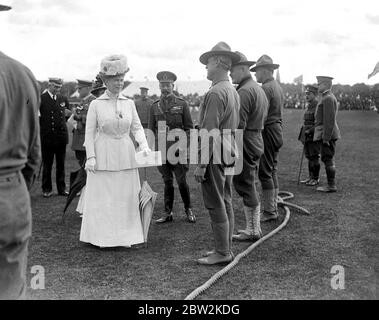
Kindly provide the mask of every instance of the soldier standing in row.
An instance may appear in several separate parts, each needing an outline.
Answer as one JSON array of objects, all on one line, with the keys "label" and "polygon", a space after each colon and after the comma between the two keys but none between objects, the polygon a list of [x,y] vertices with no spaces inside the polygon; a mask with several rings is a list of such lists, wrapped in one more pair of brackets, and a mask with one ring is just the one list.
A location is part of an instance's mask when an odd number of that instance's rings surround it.
[{"label": "soldier standing in row", "polygon": [[[167,134],[169,130],[180,129],[185,131],[188,138],[193,125],[189,109],[187,102],[173,94],[174,83],[177,78],[175,74],[169,71],[161,71],[156,75],[159,82],[161,93],[160,99],[154,102],[150,110],[149,123],[149,129],[154,132],[155,138],[155,148],[159,151],[158,138],[159,135],[165,139],[166,143],[166,150],[159,150],[166,155],[170,146],[176,142],[167,141]],[[156,223],[164,223],[173,221],[173,215],[172,211],[174,199],[174,195],[173,174],[175,176],[184,205],[186,215],[188,222],[195,223],[196,219],[192,209],[189,187],[186,180],[186,175],[189,169],[189,163],[180,163],[172,164],[167,156],[162,156],[163,164],[158,169],[162,176],[165,185],[164,190],[164,208],[165,212],[163,216],[156,221]],[[187,150],[178,150],[177,154],[183,152],[187,154]]]},{"label": "soldier standing in row", "polygon": [[335,180],[336,169],[335,168],[334,160],[336,141],[341,138],[340,131],[336,121],[338,109],[338,103],[336,98],[331,91],[333,78],[326,76],[317,76],[318,86],[318,91],[321,95],[320,101],[316,108],[315,115],[315,126],[314,141],[317,141],[320,148],[321,155],[321,159],[324,164],[327,177],[327,186],[318,187],[316,191],[325,192],[336,192],[337,190]]},{"label": "soldier standing in row", "polygon": [[148,122],[151,106],[153,104],[153,100],[151,99],[147,96],[148,92],[149,89],[145,87],[140,87],[140,98],[135,101],[136,108],[142,125],[145,129],[148,128]]},{"label": "soldier standing in row", "polygon": [[246,230],[238,230],[238,234],[233,235],[233,239],[239,241],[255,241],[262,237],[262,233],[260,225],[260,207],[259,194],[256,188],[256,184],[259,164],[260,159],[264,151],[262,132],[264,125],[264,121],[267,115],[268,103],[266,95],[262,88],[253,80],[249,68],[256,62],[247,60],[246,56],[239,52],[235,52],[240,56],[240,61],[233,64],[230,74],[233,84],[238,84],[237,91],[240,97],[240,119],[238,129],[243,130],[243,167],[242,172],[233,178],[233,183],[237,192],[243,199],[243,209],[246,221]]},{"label": "soldier standing in row", "polygon": [[40,116],[40,128],[42,155],[43,166],[42,187],[43,197],[50,197],[52,194],[52,183],[51,174],[54,158],[56,159],[56,182],[58,194],[63,196],[67,196],[65,180],[65,166],[66,146],[68,143],[68,135],[66,123],[66,110],[69,110],[69,103],[66,97],[63,96],[59,93],[63,84],[63,80],[58,78],[49,78],[48,89],[41,95]]},{"label": "soldier standing in row", "polygon": [[269,105],[267,117],[262,134],[264,143],[264,153],[260,159],[259,172],[259,178],[261,182],[263,195],[263,212],[261,216],[261,222],[277,219],[278,217],[277,201],[279,190],[279,184],[277,174],[278,157],[279,151],[283,144],[282,129],[282,112],[284,100],[284,95],[281,86],[273,77],[273,71],[279,67],[279,64],[274,64],[272,59],[268,55],[263,55],[258,60],[255,66],[249,70],[255,71],[257,82],[262,83],[262,88],[265,92],[268,99]]},{"label": "soldier standing in row", "polygon": [[[223,264],[228,263],[234,259],[232,251],[232,238],[234,226],[234,215],[232,203],[232,176],[226,174],[226,167],[234,165],[230,161],[235,150],[221,139],[216,138],[209,141],[209,147],[202,142],[199,148],[199,163],[194,173],[196,181],[201,183],[204,204],[209,213],[215,246],[214,250],[207,252],[205,257],[197,260],[199,264],[206,265]],[[199,118],[201,139],[206,138],[203,132],[207,134],[213,131],[219,132],[221,138],[229,132],[235,132],[239,123],[239,115],[240,101],[238,93],[229,81],[228,73],[233,63],[239,62],[240,58],[236,53],[232,52],[228,44],[224,42],[219,42],[209,51],[200,56],[200,62],[206,66],[208,80],[212,80],[212,86],[205,96]],[[229,155],[225,160],[223,155]],[[206,163],[202,162],[202,158],[209,158],[204,159]],[[217,159],[222,158],[221,164]]]},{"label": "soldier standing in row", "polygon": [[320,148],[317,142],[313,141],[315,128],[315,113],[318,102],[317,98],[318,86],[308,85],[305,88],[305,92],[307,104],[306,110],[304,114],[304,123],[300,130],[299,139],[304,145],[304,150],[305,156],[308,160],[309,178],[300,182],[308,186],[313,186],[318,185],[319,181],[320,164],[319,160],[320,156]]},{"label": "soldier standing in row", "polygon": [[[28,245],[32,230],[32,217],[30,197],[28,190],[33,183],[36,171],[41,157],[38,112],[40,96],[38,83],[30,70],[19,62],[0,52],[0,168],[0,300],[17,299],[23,299],[27,286],[27,259]],[[10,10],[9,1],[0,1],[0,13]]]},{"label": "soldier standing in row", "polygon": [[86,160],[86,153],[84,145],[86,117],[87,115],[89,104],[92,100],[93,96],[89,93],[92,87],[92,82],[85,80],[78,80],[77,89],[79,93],[80,105],[73,110],[73,118],[76,122],[76,127],[73,131],[72,144],[72,148],[78,161],[80,166],[83,166]]}]

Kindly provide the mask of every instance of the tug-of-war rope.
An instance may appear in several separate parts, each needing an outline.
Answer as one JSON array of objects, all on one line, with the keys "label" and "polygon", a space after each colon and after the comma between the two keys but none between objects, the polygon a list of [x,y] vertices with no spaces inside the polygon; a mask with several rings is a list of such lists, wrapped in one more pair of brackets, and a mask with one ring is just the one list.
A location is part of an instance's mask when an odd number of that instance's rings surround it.
[{"label": "tug-of-war rope", "polygon": [[186,297],[185,300],[192,300],[208,289],[219,279],[239,263],[242,258],[245,257],[253,250],[265,241],[270,238],[277,233],[286,226],[289,220],[290,216],[290,212],[289,207],[296,209],[305,214],[310,215],[309,211],[301,207],[291,203],[285,201],[294,198],[294,196],[291,192],[280,191],[278,199],[278,205],[284,208],[285,212],[285,218],[283,222],[276,228],[248,247],[247,249],[236,256],[235,259],[222,269],[215,274],[207,281],[204,284],[197,288]]}]

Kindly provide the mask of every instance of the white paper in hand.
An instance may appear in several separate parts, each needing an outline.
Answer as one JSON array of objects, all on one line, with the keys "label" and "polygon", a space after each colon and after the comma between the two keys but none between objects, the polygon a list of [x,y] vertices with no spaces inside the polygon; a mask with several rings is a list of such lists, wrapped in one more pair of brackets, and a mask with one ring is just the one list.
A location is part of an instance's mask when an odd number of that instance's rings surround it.
[{"label": "white paper in hand", "polygon": [[135,153],[135,157],[137,168],[142,167],[161,166],[162,164],[161,152],[159,151],[152,151],[147,155],[145,155],[143,151],[142,151]]}]

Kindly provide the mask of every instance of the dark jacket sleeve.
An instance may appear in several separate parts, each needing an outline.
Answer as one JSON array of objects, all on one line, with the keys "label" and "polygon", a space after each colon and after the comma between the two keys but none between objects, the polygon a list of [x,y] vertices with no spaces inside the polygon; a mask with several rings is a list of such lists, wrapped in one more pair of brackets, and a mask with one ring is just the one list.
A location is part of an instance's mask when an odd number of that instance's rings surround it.
[{"label": "dark jacket sleeve", "polygon": [[323,126],[324,124],[323,133],[323,141],[329,142],[331,138],[333,132],[334,126],[336,119],[336,107],[334,101],[332,97],[329,96],[324,99],[323,104]]}]

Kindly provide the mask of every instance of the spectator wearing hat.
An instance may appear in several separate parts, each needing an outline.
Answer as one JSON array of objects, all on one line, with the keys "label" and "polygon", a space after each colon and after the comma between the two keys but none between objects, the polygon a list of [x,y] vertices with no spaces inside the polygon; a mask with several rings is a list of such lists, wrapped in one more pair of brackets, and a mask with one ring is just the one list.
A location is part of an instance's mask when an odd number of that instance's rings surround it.
[{"label": "spectator wearing hat", "polygon": [[92,81],[77,79],[77,88],[79,95],[80,102],[79,106],[73,109],[73,118],[76,122],[76,128],[73,129],[72,145],[72,149],[75,153],[75,155],[78,161],[80,166],[84,166],[86,158],[86,153],[84,145],[85,131],[86,118],[88,110],[89,104],[94,98],[90,92],[92,88]]},{"label": "spectator wearing hat", "polygon": [[320,101],[316,108],[315,115],[315,131],[313,140],[317,142],[320,148],[321,159],[324,164],[327,177],[327,186],[322,186],[317,188],[317,191],[324,192],[336,192],[337,190],[335,180],[336,170],[334,160],[336,141],[341,138],[340,131],[336,121],[338,109],[338,103],[336,98],[331,91],[333,78],[328,76],[317,76],[318,87],[318,91],[321,95]]},{"label": "spectator wearing hat", "polygon": [[132,245],[144,242],[143,233],[139,209],[139,199],[140,183],[138,170],[135,163],[135,150],[134,145],[130,137],[131,132],[134,136],[140,148],[146,155],[150,151],[134,102],[121,94],[123,87],[125,74],[129,69],[125,55],[112,55],[104,58],[100,65],[100,74],[107,88],[104,94],[91,102],[87,115],[85,139],[85,145],[87,156],[85,167],[88,172],[85,193],[85,199],[83,207],[83,217],[80,235],[80,240],[101,247],[110,247],[123,246],[128,247]]},{"label": "spectator wearing hat", "polygon": [[262,237],[262,233],[260,225],[260,206],[259,195],[256,188],[256,182],[258,171],[259,161],[264,151],[264,147],[262,135],[262,131],[264,127],[264,121],[267,115],[268,105],[268,101],[265,93],[261,87],[253,80],[249,68],[256,62],[247,60],[246,56],[240,52],[236,51],[240,58],[238,62],[232,64],[232,68],[230,74],[233,84],[238,84],[237,91],[240,97],[240,119],[238,129],[243,130],[243,169],[240,174],[234,176],[232,181],[237,192],[243,199],[244,206],[243,207],[246,223],[246,229],[238,231],[238,234],[233,235],[233,239],[239,241],[255,241]]},{"label": "spectator wearing hat", "polygon": [[91,91],[90,91],[93,97],[92,100],[93,100],[99,97],[106,91],[106,87],[103,82],[100,76],[100,74],[99,73],[96,77],[95,81],[92,83],[92,87]]},{"label": "spectator wearing hat", "polygon": [[284,94],[280,85],[273,77],[273,71],[279,67],[279,64],[274,64],[272,59],[268,55],[263,55],[258,60],[255,66],[249,70],[255,72],[257,82],[262,84],[262,88],[265,92],[269,103],[268,112],[262,133],[264,144],[264,153],[261,158],[258,173],[259,178],[262,186],[263,200],[263,211],[261,217],[262,222],[273,220],[278,218],[277,201],[279,190],[279,184],[277,176],[278,154],[283,143],[282,130],[282,112],[284,101]]},{"label": "spectator wearing hat", "polygon": [[[0,52],[0,152],[0,300],[23,299],[27,286],[26,279],[28,243],[31,235],[32,222],[30,196],[28,190],[34,181],[35,173],[41,158],[38,111],[40,100],[39,86],[34,76],[30,70],[19,62]],[[12,8],[6,3],[0,0],[0,11],[6,11]]]},{"label": "spectator wearing hat", "polygon": [[65,166],[66,146],[68,143],[68,132],[66,122],[66,110],[69,110],[69,103],[66,97],[59,93],[63,84],[63,80],[59,78],[49,78],[48,87],[46,91],[41,95],[40,116],[40,128],[43,166],[42,183],[42,190],[44,198],[52,196],[52,185],[51,172],[55,156],[56,164],[56,182],[57,190],[59,195],[67,196],[65,180]]},{"label": "spectator wearing hat", "polygon": [[304,123],[300,130],[299,139],[304,145],[304,150],[305,156],[308,160],[308,164],[309,178],[300,182],[308,186],[313,186],[318,185],[319,181],[320,163],[319,164],[320,152],[320,147],[318,143],[313,141],[315,128],[315,112],[318,102],[317,97],[318,91],[318,87],[314,85],[306,85],[305,88],[305,92],[307,104],[303,119],[304,119]]},{"label": "spectator wearing hat", "polygon": [[148,128],[148,120],[150,112],[150,109],[154,101],[148,97],[148,90],[150,90],[146,87],[140,87],[140,98],[138,98],[135,102],[136,108],[142,124],[144,128]]},{"label": "spectator wearing hat", "polygon": [[189,169],[188,159],[186,150],[178,149],[175,153],[175,157],[186,158],[177,162],[176,159],[171,159],[168,153],[169,148],[177,141],[168,141],[167,136],[168,131],[173,130],[183,130],[187,136],[188,140],[190,131],[193,127],[193,124],[188,105],[185,100],[173,94],[174,83],[177,78],[175,74],[169,71],[162,71],[157,73],[157,77],[161,92],[161,97],[153,103],[150,109],[149,123],[148,127],[155,135],[155,147],[159,151],[158,136],[166,141],[166,150],[160,150],[163,154],[162,159],[166,160],[158,169],[162,176],[165,185],[164,190],[164,215],[155,221],[159,224],[173,221],[173,211],[174,193],[173,176],[175,176],[184,206],[185,212],[188,222],[192,223],[196,223],[196,218],[192,210],[189,187],[186,178],[187,173]]},{"label": "spectator wearing hat", "polygon": [[209,265],[228,263],[234,259],[231,247],[234,224],[234,214],[232,204],[232,176],[225,173],[226,167],[234,164],[229,162],[230,158],[217,161],[222,157],[216,150],[223,150],[222,154],[232,154],[233,150],[223,143],[223,139],[209,139],[209,149],[203,141],[206,132],[209,133],[213,130],[222,134],[226,131],[231,132],[238,128],[239,122],[240,99],[237,92],[229,80],[228,74],[233,64],[240,60],[240,56],[230,50],[230,46],[224,42],[219,42],[209,51],[200,56],[200,62],[206,66],[208,80],[212,81],[212,86],[205,96],[200,112],[199,118],[201,143],[199,149],[199,163],[194,173],[196,181],[201,184],[204,203],[209,213],[215,246],[214,250],[207,252],[205,257],[198,259],[198,264]]}]

